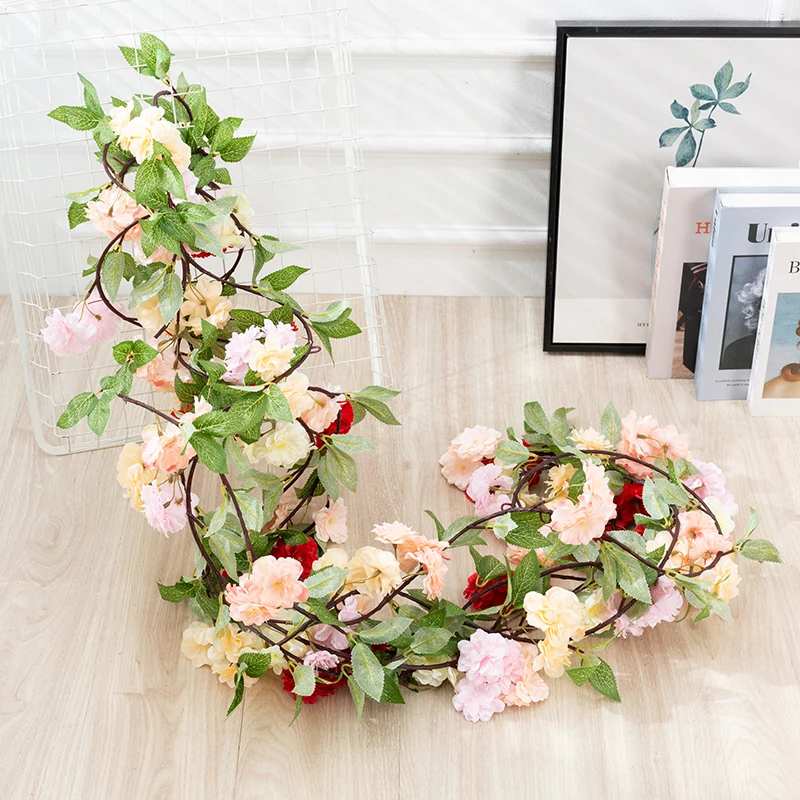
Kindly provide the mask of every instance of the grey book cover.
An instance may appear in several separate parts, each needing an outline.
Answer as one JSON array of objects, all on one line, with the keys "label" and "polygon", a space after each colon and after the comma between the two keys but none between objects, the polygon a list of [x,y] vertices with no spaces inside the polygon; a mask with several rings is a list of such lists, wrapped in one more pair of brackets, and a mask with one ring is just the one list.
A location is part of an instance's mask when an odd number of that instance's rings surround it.
[{"label": "grey book cover", "polygon": [[800,195],[767,193],[753,194],[718,192],[714,209],[695,375],[695,392],[698,400],[726,400],[745,399],[747,394],[772,231],[774,227],[800,227]]}]

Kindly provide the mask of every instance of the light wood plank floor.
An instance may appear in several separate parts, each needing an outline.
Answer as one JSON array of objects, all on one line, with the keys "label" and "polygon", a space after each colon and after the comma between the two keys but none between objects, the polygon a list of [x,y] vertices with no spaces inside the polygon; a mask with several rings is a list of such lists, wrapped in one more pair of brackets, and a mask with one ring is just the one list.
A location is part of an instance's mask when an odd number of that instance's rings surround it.
[{"label": "light wood plank floor", "polygon": [[[564,678],[553,682],[550,700],[532,709],[510,709],[486,725],[470,725],[452,709],[449,690],[409,696],[407,708],[370,706],[357,726],[347,692],[308,709],[290,729],[293,703],[274,680],[261,680],[230,720],[224,720],[231,693],[205,670],[196,670],[180,653],[179,642],[190,613],[160,601],[154,582],[175,580],[191,563],[189,536],[161,537],[127,506],[114,479],[115,451],[104,451],[65,457],[46,457],[35,446],[24,400],[9,305],[2,305],[0,440],[6,445],[0,510],[0,769],[2,798],[49,800],[259,800],[263,798],[441,799],[483,797],[577,798],[800,798],[800,644],[796,610],[800,545],[799,421],[750,419],[743,402],[697,404],[689,382],[648,382],[641,359],[605,356],[549,356],[541,353],[542,301],[519,299],[389,298],[388,303],[402,429],[367,430],[381,447],[361,458],[362,492],[351,504],[353,544],[366,543],[372,523],[396,519],[426,527],[425,507],[450,520],[468,511],[468,502],[438,476],[437,457],[465,425],[520,426],[523,402],[538,398],[550,412],[559,405],[578,406],[584,425],[596,420],[608,398],[677,425],[689,433],[696,453],[722,466],[742,507],[757,506],[765,532],[782,548],[786,566],[742,563],[741,595],[733,603],[734,623],[663,625],[642,638],[619,642],[608,651],[625,701],[619,706]],[[460,591],[469,556],[463,552],[447,579],[451,596]]]}]

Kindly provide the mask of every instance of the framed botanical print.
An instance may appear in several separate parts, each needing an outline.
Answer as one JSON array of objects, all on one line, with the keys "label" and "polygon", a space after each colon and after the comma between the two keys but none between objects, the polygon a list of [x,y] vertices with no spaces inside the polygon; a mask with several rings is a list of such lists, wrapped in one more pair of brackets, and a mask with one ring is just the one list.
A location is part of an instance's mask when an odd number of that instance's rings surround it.
[{"label": "framed botanical print", "polygon": [[758,26],[738,24],[558,23],[547,262],[544,350],[643,353],[650,310],[653,254],[665,167],[797,167],[800,154],[800,25],[776,23]]}]

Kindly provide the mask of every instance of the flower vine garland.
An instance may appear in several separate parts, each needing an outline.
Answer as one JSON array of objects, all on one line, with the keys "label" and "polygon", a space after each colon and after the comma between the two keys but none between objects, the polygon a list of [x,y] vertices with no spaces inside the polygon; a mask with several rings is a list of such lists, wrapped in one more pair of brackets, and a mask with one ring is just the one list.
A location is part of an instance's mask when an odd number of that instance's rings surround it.
[{"label": "flower vine garland", "polygon": [[[451,683],[454,706],[474,723],[509,708],[544,701],[550,690],[542,675],[563,676],[619,701],[614,671],[598,654],[613,641],[694,613],[695,623],[713,614],[730,619],[728,603],[738,592],[737,554],[759,561],[781,560],[772,543],[751,538],[758,521],[753,510],[743,537],[733,540],[735,503],[717,466],[691,458],[686,437],[648,416],[622,418],[610,403],[598,429],[573,429],[563,408],[549,418],[538,403],[526,404],[523,437],[477,426],[456,437],[440,461],[445,479],[465,492],[477,512],[445,526],[430,512],[437,538],[423,536],[397,520],[372,529],[377,543],[346,553],[347,511],[340,488],[357,489],[355,454],[372,446],[349,430],[368,413],[387,424],[398,424],[387,404],[397,393],[374,385],[355,393],[312,384],[299,368],[321,344],[360,333],[345,303],[335,301],[322,314],[308,314],[286,291],[305,270],[292,265],[260,277],[266,262],[294,248],[248,229],[253,210],[241,193],[221,190],[231,177],[216,161],[238,162],[248,153],[254,137],[234,137],[242,119],[220,117],[207,105],[204,87],[169,77],[171,52],[158,38],[144,33],[139,48],[120,48],[131,66],[167,87],[151,96],[138,95],[106,114],[92,84],[82,77],[85,106],[60,106],[50,116],[79,130],[92,131],[109,182],[70,198],[69,225],[90,221],[111,240],[85,273],[90,280],[85,298],[69,314],[53,311],[41,335],[57,355],[77,354],[119,337],[119,318],[145,328],[151,339],[121,341],[112,348],[120,369],[71,401],[57,425],[68,428],[85,418],[94,433],[103,434],[114,398],[144,407],[157,418],[119,455],[118,478],[134,508],[166,536],[188,526],[196,547],[194,570],[171,585],[158,585],[164,600],[187,602],[196,619],[183,634],[182,650],[195,666],[208,668],[235,691],[228,714],[242,701],[244,690],[271,669],[296,699],[296,712],[347,685],[360,715],[366,700],[403,704],[401,686],[414,691]],[[458,604],[442,597],[448,563],[458,547],[466,547],[476,565]],[[219,475],[221,495],[217,507],[205,508],[193,490],[198,464]],[[173,397],[173,411],[161,411],[130,396],[134,377]],[[244,291],[272,303],[270,314],[234,308],[229,298]],[[244,285],[232,277],[245,256],[253,260],[252,280]],[[123,279],[132,283],[126,311],[116,300]]]}]

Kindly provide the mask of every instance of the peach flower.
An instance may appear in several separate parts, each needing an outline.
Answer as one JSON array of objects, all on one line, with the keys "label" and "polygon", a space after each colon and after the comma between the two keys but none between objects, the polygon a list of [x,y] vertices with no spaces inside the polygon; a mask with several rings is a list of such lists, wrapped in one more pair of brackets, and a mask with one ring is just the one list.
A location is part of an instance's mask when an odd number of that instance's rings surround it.
[{"label": "peach flower", "polygon": [[502,438],[502,434],[495,430],[484,426],[479,425],[472,428],[468,428],[452,440],[450,448],[458,458],[468,461],[480,461],[493,458],[497,447]]},{"label": "peach flower", "polygon": [[195,454],[193,447],[186,442],[182,430],[176,425],[168,423],[163,426],[162,430],[155,424],[147,425],[142,431],[143,442],[142,449],[142,458],[145,466],[151,469],[158,469],[168,474],[174,473],[187,467],[190,460]]},{"label": "peach flower", "polygon": [[278,384],[278,387],[284,395],[286,399],[293,417],[296,419],[306,412],[311,410],[314,406],[315,402],[308,391],[309,385],[309,379],[306,374],[299,372],[294,372],[289,376]]},{"label": "peach flower", "polygon": [[544,632],[552,644],[565,644],[572,640],[581,639],[588,624],[588,618],[585,606],[572,591],[554,585],[544,594],[537,592],[527,592],[523,602],[528,624]]},{"label": "peach flower", "polygon": [[719,534],[713,519],[701,510],[693,510],[679,513],[678,520],[680,526],[679,539],[688,542],[688,560],[693,561],[724,550],[730,546],[730,541]]},{"label": "peach flower", "polygon": [[[651,463],[658,458],[665,459],[690,458],[688,436],[680,434],[674,426],[659,427],[657,420],[650,415],[637,417],[636,413],[632,411],[622,421],[621,438],[617,448],[617,452]],[[652,474],[652,469],[644,465],[621,458],[618,463],[634,476],[643,479]]]},{"label": "peach flower", "polygon": [[87,217],[101,233],[105,234],[110,238],[114,238],[126,228],[133,225],[124,238],[125,242],[141,239],[141,227],[132,223],[147,215],[148,211],[145,207],[138,205],[131,195],[116,186],[112,186],[102,191],[96,200],[87,203],[86,213]]},{"label": "peach flower", "polygon": [[140,512],[144,512],[144,506],[141,496],[142,488],[156,480],[157,470],[146,467],[143,461],[141,448],[137,443],[130,442],[125,444],[120,453],[117,464],[117,474],[118,483],[127,490],[125,497],[130,498],[130,504],[132,508]]},{"label": "peach flower", "polygon": [[321,509],[314,517],[315,528],[317,539],[324,542],[332,542],[336,544],[344,543],[347,539],[347,510],[343,498],[339,497],[336,501]]},{"label": "peach flower", "polygon": [[549,688],[539,674],[535,664],[540,651],[535,644],[521,643],[521,648],[524,659],[524,664],[522,673],[509,692],[501,697],[506,706],[527,706],[532,703],[544,701],[549,695]]},{"label": "peach flower", "polygon": [[187,284],[184,294],[184,300],[180,308],[180,317],[186,319],[186,326],[197,335],[202,335],[202,327],[201,320],[205,319],[209,323],[218,328],[222,328],[230,318],[232,303],[227,297],[222,296],[222,283],[203,274],[196,282]]},{"label": "peach flower", "polygon": [[473,474],[482,464],[482,461],[469,460],[460,458],[451,447],[447,451],[439,460],[441,467],[441,473],[448,483],[455,486],[462,491],[466,489]]},{"label": "peach flower", "polygon": [[[312,390],[309,394],[313,402],[312,406],[301,414],[301,418],[312,431],[320,433],[326,430],[335,423],[341,410],[341,405],[345,401],[344,395],[337,394],[335,398]],[[330,388],[330,392],[340,392],[339,387]]]}]

